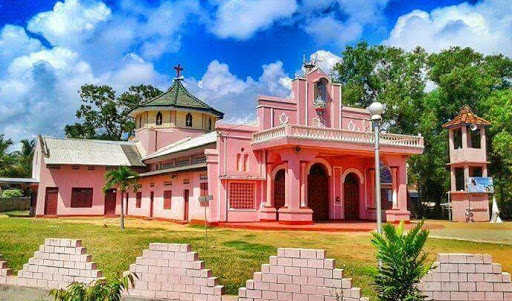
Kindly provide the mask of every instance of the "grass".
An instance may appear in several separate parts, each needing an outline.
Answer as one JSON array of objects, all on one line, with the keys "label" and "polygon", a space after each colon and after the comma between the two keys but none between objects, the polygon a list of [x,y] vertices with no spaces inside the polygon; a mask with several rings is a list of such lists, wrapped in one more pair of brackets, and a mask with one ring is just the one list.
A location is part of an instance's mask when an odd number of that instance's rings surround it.
[{"label": "grass", "polygon": [[[372,276],[375,272],[374,250],[370,243],[370,233],[330,233],[277,231],[273,232],[223,229],[210,229],[208,235],[208,249],[204,244],[204,228],[162,222],[127,219],[124,233],[119,230],[117,219],[50,219],[0,218],[0,251],[12,269],[16,271],[22,267],[44,241],[47,237],[64,238],[81,238],[94,260],[104,272],[105,276],[112,276],[126,270],[151,242],[189,243],[206,263],[206,267],[213,270],[213,275],[219,277],[219,282],[226,287],[228,294],[237,294],[238,287],[244,286],[247,279],[252,279],[252,274],[260,269],[262,263],[268,263],[268,256],[275,255],[278,247],[326,248],[329,257],[337,259],[337,267],[345,269],[345,275],[353,278],[355,286],[361,287],[365,296],[376,297],[371,287]],[[501,263],[505,271],[512,272],[512,264],[510,257],[512,246],[506,245],[460,241],[445,239],[429,239],[426,250],[431,253],[445,252],[488,253],[493,255],[494,260]],[[488,232],[496,231],[491,227]],[[458,224],[452,227],[458,229]]]}]

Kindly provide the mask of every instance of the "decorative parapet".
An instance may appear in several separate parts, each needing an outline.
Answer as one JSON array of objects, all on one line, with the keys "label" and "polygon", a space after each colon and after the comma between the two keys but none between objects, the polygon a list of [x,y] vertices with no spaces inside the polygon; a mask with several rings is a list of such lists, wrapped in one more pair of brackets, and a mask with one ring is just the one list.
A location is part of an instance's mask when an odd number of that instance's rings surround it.
[{"label": "decorative parapet", "polygon": [[512,290],[511,277],[509,273],[502,273],[501,265],[497,263],[493,263],[491,255],[485,254],[468,254],[440,253],[437,258],[437,262],[434,263],[435,268],[426,275],[419,284],[419,289],[427,296],[427,300],[443,301],[464,300],[497,300],[508,301],[512,300]]},{"label": "decorative parapet", "polygon": [[82,241],[74,239],[61,239],[49,238],[45,240],[45,244],[40,246],[39,251],[35,252],[33,257],[29,259],[29,263],[23,265],[23,269],[18,272],[18,276],[16,284],[24,286],[37,287],[49,289],[58,288],[64,288],[74,282],[89,283],[102,277],[102,272],[98,270],[96,263],[92,262],[92,256],[87,253],[87,249],[82,246]]},{"label": "decorative parapet", "polygon": [[307,249],[279,248],[277,256],[270,256],[270,264],[263,264],[261,272],[254,273],[254,279],[246,281],[246,288],[239,288],[239,301],[276,300],[317,300],[336,301],[334,296],[339,295],[343,295],[343,301],[369,300],[366,298],[361,298],[360,294],[361,292],[360,288],[353,288],[351,278],[343,278],[343,269],[335,269],[335,263],[334,259],[327,259],[325,250]]},{"label": "decorative parapet", "polygon": [[135,287],[127,292],[129,295],[139,297],[178,300],[191,300],[222,301],[223,286],[217,284],[217,277],[212,277],[211,270],[205,269],[203,260],[199,262],[198,253],[191,251],[190,245],[180,244],[151,243],[148,250],[143,250],[143,257],[137,257],[136,262],[130,266],[130,271],[138,276],[135,280]]},{"label": "decorative parapet", "polygon": [[[342,142],[368,144],[374,144],[374,135],[372,132],[360,131],[353,131],[330,128],[295,125],[284,124],[279,126],[258,132],[253,134],[252,144],[256,144],[268,142],[282,138],[293,138],[306,140],[321,141]],[[385,133],[380,133],[380,144],[390,146],[396,146],[418,148],[422,149],[424,146],[423,136],[404,135]]]}]

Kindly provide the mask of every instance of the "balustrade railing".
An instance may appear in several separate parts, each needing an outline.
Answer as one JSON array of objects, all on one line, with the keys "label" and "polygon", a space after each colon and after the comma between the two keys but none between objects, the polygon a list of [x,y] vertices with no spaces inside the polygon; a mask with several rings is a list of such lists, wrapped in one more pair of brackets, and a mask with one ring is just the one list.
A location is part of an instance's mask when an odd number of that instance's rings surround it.
[{"label": "balustrade railing", "polygon": [[[267,142],[277,139],[287,137],[309,140],[326,141],[333,141],[374,144],[374,134],[371,132],[364,132],[327,128],[293,125],[282,125],[280,126],[258,132],[253,135],[252,143],[255,144]],[[421,136],[404,135],[385,133],[380,134],[380,143],[384,145],[392,145],[412,147],[424,147],[423,140]]]}]

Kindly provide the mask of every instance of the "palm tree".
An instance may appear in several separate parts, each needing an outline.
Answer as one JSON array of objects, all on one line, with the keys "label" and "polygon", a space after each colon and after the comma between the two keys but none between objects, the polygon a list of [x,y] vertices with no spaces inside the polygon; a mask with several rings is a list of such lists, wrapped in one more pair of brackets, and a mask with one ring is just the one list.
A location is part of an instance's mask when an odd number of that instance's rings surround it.
[{"label": "palm tree", "polygon": [[21,150],[13,153],[17,160],[17,168],[24,177],[29,176],[31,172],[32,160],[34,152],[35,146],[35,140],[22,139],[20,142],[22,146]]},{"label": "palm tree", "polygon": [[9,174],[13,163],[13,157],[7,151],[9,147],[13,144],[12,139],[5,139],[5,138],[4,134],[0,134],[0,175],[4,175],[5,176]]},{"label": "palm tree", "polygon": [[138,186],[138,173],[134,171],[126,166],[120,166],[116,169],[113,169],[108,171],[105,175],[105,184],[103,188],[105,193],[109,190],[115,187],[119,188],[121,192],[121,203],[120,224],[121,230],[124,230],[124,203],[123,201],[125,193],[130,189],[137,192]]},{"label": "palm tree", "polygon": [[385,224],[383,228],[383,234],[373,233],[372,243],[377,249],[377,259],[382,260],[382,266],[375,277],[374,283],[378,294],[379,300],[386,301],[424,300],[425,298],[418,289],[417,285],[421,279],[430,269],[432,265],[427,262],[427,254],[422,250],[425,244],[429,234],[428,230],[422,229],[423,225],[423,220],[413,229],[406,233],[403,222],[396,228],[390,224]]}]

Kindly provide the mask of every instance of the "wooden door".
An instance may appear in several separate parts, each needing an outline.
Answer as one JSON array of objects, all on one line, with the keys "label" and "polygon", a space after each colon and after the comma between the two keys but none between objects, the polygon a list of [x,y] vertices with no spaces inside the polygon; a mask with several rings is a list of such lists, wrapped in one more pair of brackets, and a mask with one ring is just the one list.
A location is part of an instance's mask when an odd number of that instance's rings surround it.
[{"label": "wooden door", "polygon": [[104,206],[104,215],[109,216],[111,216],[115,215],[116,203],[116,191],[115,189],[111,189],[105,193]]},{"label": "wooden door", "polygon": [[189,215],[189,191],[190,190],[186,189],[184,191],[184,220],[187,221],[188,221]]},{"label": "wooden door", "polygon": [[355,220],[359,219],[359,182],[357,176],[351,172],[345,179],[344,188],[344,218],[347,220]]},{"label": "wooden door", "polygon": [[[278,210],[280,208],[285,206],[285,171],[284,169],[277,172],[274,179],[274,207]],[[279,213],[277,213],[277,220],[279,220]]]},{"label": "wooden door", "polygon": [[321,164],[316,164],[311,167],[310,173],[308,177],[308,205],[313,211],[313,220],[318,221],[322,220],[326,220],[329,218],[328,185],[328,176],[324,168]]},{"label": "wooden door", "polygon": [[45,202],[45,215],[51,216],[55,216],[57,215],[58,195],[58,188],[47,187],[46,189]]},{"label": "wooden door", "polygon": [[153,216],[154,200],[154,193],[152,190],[150,193],[150,215],[148,216],[152,218]]}]

